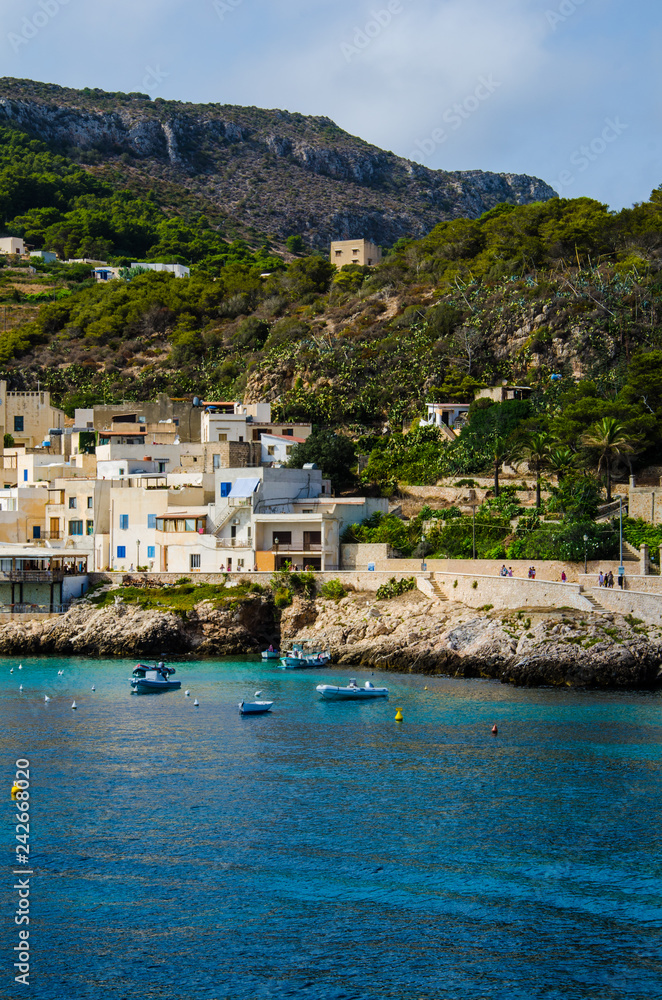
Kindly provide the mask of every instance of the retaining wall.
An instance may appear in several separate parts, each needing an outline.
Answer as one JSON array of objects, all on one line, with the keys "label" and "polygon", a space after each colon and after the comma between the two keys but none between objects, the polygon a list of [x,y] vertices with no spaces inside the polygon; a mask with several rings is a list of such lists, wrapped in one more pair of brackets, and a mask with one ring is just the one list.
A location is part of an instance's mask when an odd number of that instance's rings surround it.
[{"label": "retaining wall", "polygon": [[490,605],[498,610],[526,607],[547,608],[569,607],[588,612],[594,609],[586,597],[582,595],[580,585],[576,583],[521,579],[516,577],[506,578],[473,574],[450,574],[435,572],[434,579],[448,599],[459,601],[467,606],[479,609]]}]

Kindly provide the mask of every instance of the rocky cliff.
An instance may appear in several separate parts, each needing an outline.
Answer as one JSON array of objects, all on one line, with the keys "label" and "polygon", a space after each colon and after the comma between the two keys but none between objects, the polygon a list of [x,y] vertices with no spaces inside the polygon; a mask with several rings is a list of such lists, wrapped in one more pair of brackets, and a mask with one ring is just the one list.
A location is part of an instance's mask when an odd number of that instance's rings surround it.
[{"label": "rocky cliff", "polygon": [[132,657],[179,656],[226,656],[256,653],[272,641],[313,643],[331,648],[334,662],[353,671],[357,666],[419,674],[491,678],[521,686],[578,686],[590,688],[635,689],[652,688],[662,683],[662,630],[622,616],[532,609],[481,613],[457,603],[432,601],[415,591],[389,601],[376,601],[374,594],[354,594],[338,602],[321,599],[307,601],[299,598],[277,619],[269,596],[251,596],[231,608],[216,610],[206,601],[184,615],[119,604],[100,609],[82,600],[65,615],[41,622],[0,625],[0,653],[18,655],[90,655]]},{"label": "rocky cliff", "polygon": [[299,232],[311,246],[326,250],[331,239],[348,239],[360,235],[387,246],[402,236],[422,236],[441,220],[459,217],[476,217],[500,202],[520,204],[554,198],[555,191],[543,181],[522,174],[432,170],[371,145],[345,132],[328,118],[216,104],[196,105],[150,98],[140,94],[112,94],[96,90],[79,91],[41,83],[7,78],[0,80],[0,123],[9,123],[56,148],[92,164],[113,164],[138,189],[160,181],[197,195],[201,210],[206,203],[254,230],[281,238]]}]

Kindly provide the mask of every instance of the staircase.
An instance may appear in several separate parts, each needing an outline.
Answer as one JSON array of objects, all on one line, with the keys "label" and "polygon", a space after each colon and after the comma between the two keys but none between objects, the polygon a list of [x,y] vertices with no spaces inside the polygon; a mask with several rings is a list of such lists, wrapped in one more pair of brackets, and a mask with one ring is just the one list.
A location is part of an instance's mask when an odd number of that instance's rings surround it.
[{"label": "staircase", "polygon": [[430,580],[430,584],[436,598],[440,601],[446,602],[448,599],[446,595],[442,589],[441,585],[432,577]]},{"label": "staircase", "polygon": [[607,613],[607,609],[590,593],[586,591],[582,591],[582,596],[584,596],[592,606],[595,612],[600,614]]}]

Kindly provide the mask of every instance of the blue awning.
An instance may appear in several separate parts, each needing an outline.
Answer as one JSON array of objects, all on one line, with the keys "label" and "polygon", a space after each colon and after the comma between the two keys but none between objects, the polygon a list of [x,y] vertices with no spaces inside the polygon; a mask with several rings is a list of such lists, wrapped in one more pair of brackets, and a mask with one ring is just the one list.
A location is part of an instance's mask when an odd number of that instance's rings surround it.
[{"label": "blue awning", "polygon": [[233,485],[229,497],[232,498],[250,498],[262,482],[260,478],[242,478],[237,480]]}]

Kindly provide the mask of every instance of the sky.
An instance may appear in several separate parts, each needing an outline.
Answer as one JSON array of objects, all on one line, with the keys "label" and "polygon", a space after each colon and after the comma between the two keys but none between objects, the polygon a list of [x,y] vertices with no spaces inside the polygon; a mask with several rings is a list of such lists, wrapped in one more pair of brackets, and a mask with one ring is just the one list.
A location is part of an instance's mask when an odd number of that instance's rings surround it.
[{"label": "sky", "polygon": [[647,199],[662,182],[662,6],[655,0],[333,0],[112,0],[0,0],[1,74],[80,88],[87,86],[185,101],[279,108],[328,117],[352,134],[432,168],[451,170],[477,169],[534,175],[548,182],[564,197],[590,196],[618,209]]}]

